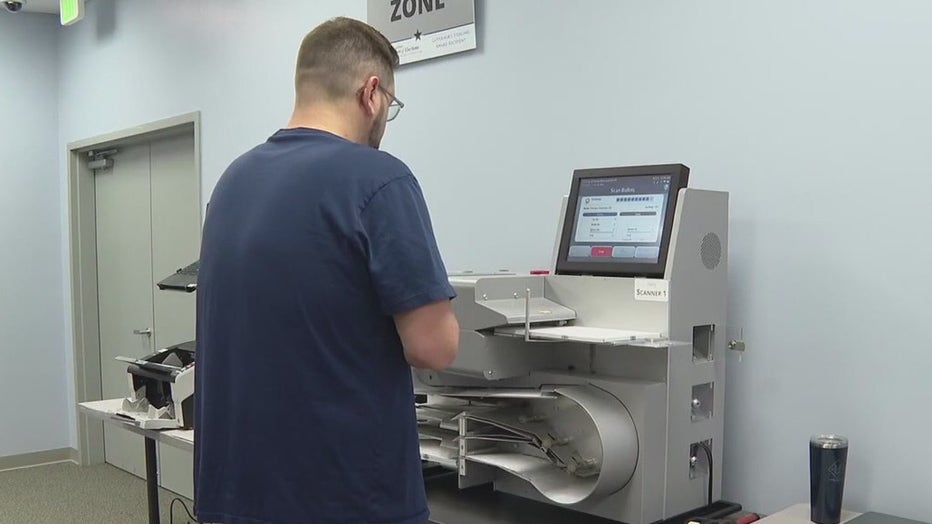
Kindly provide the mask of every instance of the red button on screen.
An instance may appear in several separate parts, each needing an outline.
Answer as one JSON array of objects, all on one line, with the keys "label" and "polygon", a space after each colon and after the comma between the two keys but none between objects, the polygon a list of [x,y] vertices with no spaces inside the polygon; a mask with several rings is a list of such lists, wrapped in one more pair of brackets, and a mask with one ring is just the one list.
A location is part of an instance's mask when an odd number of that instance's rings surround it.
[{"label": "red button on screen", "polygon": [[611,257],[612,253],[612,247],[595,246],[591,248],[591,256],[596,257]]}]

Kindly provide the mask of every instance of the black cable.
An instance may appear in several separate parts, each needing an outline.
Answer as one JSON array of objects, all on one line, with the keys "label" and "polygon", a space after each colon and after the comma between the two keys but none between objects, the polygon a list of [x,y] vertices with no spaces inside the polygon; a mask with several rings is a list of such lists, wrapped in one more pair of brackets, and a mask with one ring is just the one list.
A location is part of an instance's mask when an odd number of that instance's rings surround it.
[{"label": "black cable", "polygon": [[709,446],[704,442],[700,442],[699,445],[705,452],[708,462],[709,477],[708,486],[707,504],[710,508],[712,504],[713,492],[713,463],[712,452]]},{"label": "black cable", "polygon": [[190,521],[197,523],[199,522],[192,514],[183,500],[179,498],[175,498],[171,501],[170,508],[170,524],[174,524],[174,507],[176,502],[180,502],[182,506],[187,514]]}]

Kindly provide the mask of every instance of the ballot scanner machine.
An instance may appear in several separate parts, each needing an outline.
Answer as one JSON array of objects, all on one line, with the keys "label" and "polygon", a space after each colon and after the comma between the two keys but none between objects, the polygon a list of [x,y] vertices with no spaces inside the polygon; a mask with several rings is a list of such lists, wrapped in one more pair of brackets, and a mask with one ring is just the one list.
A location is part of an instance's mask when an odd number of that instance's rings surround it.
[{"label": "ballot scanner machine", "polygon": [[446,371],[414,370],[415,388],[423,402],[417,406],[421,454],[425,462],[455,470],[460,489],[490,483],[495,490],[630,524],[648,524],[702,507],[720,497],[724,403],[728,217],[728,194],[688,188],[689,169],[680,164],[576,171],[562,209],[551,275],[453,275],[450,279],[458,295],[452,303],[461,328],[459,355]]},{"label": "ballot scanner machine", "polygon": [[[128,396],[123,398],[121,406],[116,412],[116,416],[143,429],[169,429],[192,428],[194,423],[194,371],[196,342],[192,340],[170,346],[140,358],[117,356],[116,360],[127,363]],[[199,263],[195,262],[178,270],[156,284],[159,290],[175,292],[193,293],[197,288],[197,278]],[[144,330],[140,334],[151,334],[151,330]]]}]

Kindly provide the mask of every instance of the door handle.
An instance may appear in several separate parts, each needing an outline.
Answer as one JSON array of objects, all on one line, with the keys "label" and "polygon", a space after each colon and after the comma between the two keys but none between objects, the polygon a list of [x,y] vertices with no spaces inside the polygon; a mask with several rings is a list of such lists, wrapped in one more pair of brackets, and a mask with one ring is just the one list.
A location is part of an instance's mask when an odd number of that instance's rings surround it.
[{"label": "door handle", "polygon": [[134,328],[133,333],[137,335],[151,336],[152,334],[152,329],[150,328],[145,328],[143,329],[135,329]]}]

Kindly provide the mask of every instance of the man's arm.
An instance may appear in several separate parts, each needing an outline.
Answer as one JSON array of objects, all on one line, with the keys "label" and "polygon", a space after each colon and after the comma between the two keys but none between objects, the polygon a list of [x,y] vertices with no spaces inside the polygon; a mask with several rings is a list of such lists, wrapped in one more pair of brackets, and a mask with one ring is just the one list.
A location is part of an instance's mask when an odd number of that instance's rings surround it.
[{"label": "man's arm", "polygon": [[394,315],[395,324],[404,348],[405,358],[412,367],[423,369],[442,370],[452,364],[458,351],[459,335],[459,325],[449,300],[442,300],[425,305],[410,311]]},{"label": "man's arm", "polygon": [[367,246],[369,271],[384,313],[392,317],[403,347],[405,360],[415,368],[442,370],[449,366],[457,356],[459,337],[459,326],[450,302],[456,295],[450,283],[436,243],[427,207],[415,178],[409,174],[394,180],[381,187],[371,198],[361,215]]}]

